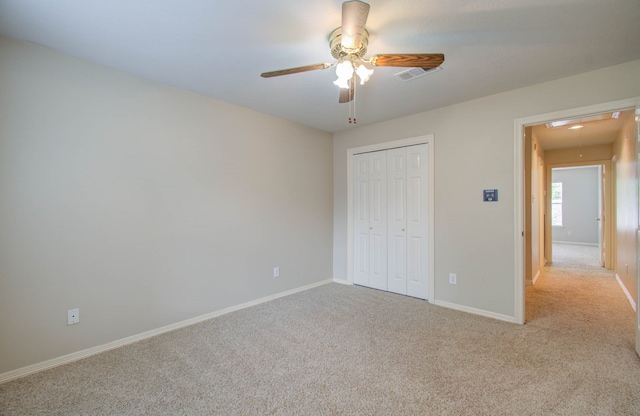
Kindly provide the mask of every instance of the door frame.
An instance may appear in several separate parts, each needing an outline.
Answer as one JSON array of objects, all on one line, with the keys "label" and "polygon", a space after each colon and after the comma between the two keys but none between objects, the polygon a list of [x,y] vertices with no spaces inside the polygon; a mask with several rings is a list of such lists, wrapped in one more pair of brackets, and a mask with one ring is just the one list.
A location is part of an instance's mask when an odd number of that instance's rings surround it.
[{"label": "door frame", "polygon": [[524,232],[525,228],[524,201],[524,139],[526,126],[540,124],[559,119],[572,118],[614,111],[634,109],[640,105],[640,97],[633,98],[568,109],[520,118],[514,120],[514,241],[514,322],[521,324],[525,323],[525,256]]},{"label": "door frame", "polygon": [[434,267],[434,174],[434,153],[435,143],[433,134],[425,135],[375,144],[351,148],[347,149],[347,264],[347,284],[354,285],[353,259],[354,255],[353,228],[354,224],[353,215],[353,188],[352,184],[353,170],[353,155],[357,154],[384,150],[421,144],[426,144],[429,146],[428,159],[428,207],[430,214],[428,217],[428,250],[427,254],[428,268],[427,284],[428,292],[427,301],[433,303],[435,298]]},{"label": "door frame", "polygon": [[638,356],[640,356],[640,308],[638,305],[640,302],[640,99],[636,104],[635,112],[636,130],[636,165],[636,186],[637,191],[636,199],[638,220],[636,234],[636,260],[637,288],[636,292],[637,296],[636,311],[636,319],[635,338],[636,342],[635,349]]},{"label": "door frame", "polygon": [[[612,200],[613,196],[612,189],[611,160],[595,160],[584,162],[572,162],[552,164],[546,165],[546,181],[545,188],[547,195],[551,195],[552,169],[563,168],[599,167],[598,186],[599,210],[598,214],[600,218],[599,233],[603,238],[599,237],[600,260],[605,263],[602,266],[609,270],[614,270],[612,259],[615,253],[612,249],[613,234],[611,228],[611,224],[613,224]],[[551,217],[549,214],[545,219],[545,233],[550,237],[545,244],[544,253],[548,263],[553,263],[552,242],[553,244]],[[545,208],[547,212],[551,212],[551,199],[547,198]],[[606,252],[603,258],[602,254],[602,247],[605,247]],[[603,178],[603,169],[605,186],[602,186]]]}]

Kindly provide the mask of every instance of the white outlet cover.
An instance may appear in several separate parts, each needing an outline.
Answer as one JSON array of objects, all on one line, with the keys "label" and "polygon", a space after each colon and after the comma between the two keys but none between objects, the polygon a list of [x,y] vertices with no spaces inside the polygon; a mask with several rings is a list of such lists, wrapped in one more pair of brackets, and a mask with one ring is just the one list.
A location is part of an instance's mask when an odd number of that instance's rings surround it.
[{"label": "white outlet cover", "polygon": [[449,283],[452,284],[457,284],[457,278],[456,274],[452,273],[450,273],[449,276]]},{"label": "white outlet cover", "polygon": [[76,309],[72,309],[68,310],[68,316],[67,325],[71,325],[79,323],[79,308],[74,308]]}]

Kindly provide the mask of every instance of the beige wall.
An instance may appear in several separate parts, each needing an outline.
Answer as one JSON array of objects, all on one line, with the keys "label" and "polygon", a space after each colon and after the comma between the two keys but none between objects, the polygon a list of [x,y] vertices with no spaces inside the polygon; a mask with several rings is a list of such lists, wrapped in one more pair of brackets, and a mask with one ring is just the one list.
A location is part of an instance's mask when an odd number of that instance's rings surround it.
[{"label": "beige wall", "polygon": [[613,148],[612,144],[603,144],[601,145],[589,146],[580,148],[576,147],[561,149],[546,150],[545,155],[545,161],[547,165],[566,164],[575,163],[598,162],[605,160],[610,160],[613,155]]},{"label": "beige wall", "polygon": [[[0,38],[0,374],[5,372],[281,292],[332,278],[332,140],[329,134],[232,105],[165,86],[62,55],[37,46]],[[81,324],[66,326],[66,311],[79,306]],[[273,266],[280,266],[281,278],[273,278]]]},{"label": "beige wall", "polygon": [[545,266],[547,261],[545,251],[545,246],[547,238],[545,228],[545,221],[547,214],[547,205],[546,201],[547,199],[546,182],[547,184],[546,175],[546,165],[545,160],[546,156],[545,152],[537,142],[540,160],[540,164],[538,168],[538,182],[539,186],[538,193],[538,231],[539,239],[538,243],[539,263],[539,271]]},{"label": "beige wall", "polygon": [[525,236],[525,279],[529,285],[537,278],[544,263],[544,227],[543,218],[545,209],[544,204],[544,167],[543,160],[544,150],[540,147],[539,142],[534,133],[532,127],[525,127],[524,156],[524,182]]},{"label": "beige wall", "polygon": [[613,150],[615,157],[616,187],[617,200],[616,204],[617,238],[616,245],[617,249],[616,266],[616,273],[636,303],[638,303],[636,233],[638,225],[638,185],[636,177],[637,173],[636,140],[637,134],[635,121],[633,116],[629,116],[614,143]]},{"label": "beige wall", "polygon": [[523,185],[524,189],[523,193],[524,197],[524,215],[525,219],[524,226],[524,239],[525,255],[524,259],[525,267],[525,278],[527,282],[531,282],[533,277],[532,270],[533,272],[532,264],[533,260],[532,237],[533,221],[532,217],[533,201],[534,200],[532,192],[533,186],[533,170],[532,166],[533,158],[533,130],[531,126],[527,126],[524,130],[524,164],[524,183]]},{"label": "beige wall", "polygon": [[[521,184],[514,184],[514,120],[520,118],[640,96],[640,60],[553,81],[385,122],[345,131],[334,135],[334,277],[347,280],[347,148],[434,133],[435,140],[435,299],[466,308],[507,318],[516,316],[515,295],[515,279],[523,274],[515,271],[515,237],[521,233],[514,229],[514,187]],[[499,203],[482,203],[482,189],[499,189]],[[450,272],[457,272],[457,285],[450,285],[447,278]],[[414,82],[438,82],[434,78]]]},{"label": "beige wall", "polygon": [[[640,96],[640,60],[596,71],[335,134],[333,139],[326,133],[70,58],[40,47],[0,38],[0,315],[0,374],[14,369],[329,278],[346,279],[347,190],[346,155],[348,148],[435,133],[435,281],[436,299],[505,317],[514,315],[514,118]],[[81,324],[66,327],[66,309],[80,307]],[[483,204],[481,190],[498,188],[500,202]],[[448,272],[458,273],[458,285],[448,285]],[[281,278],[272,278],[272,266],[281,266]],[[333,274],[331,250],[333,230]]]},{"label": "beige wall", "polygon": [[532,142],[531,181],[532,179],[531,192],[532,197],[531,206],[531,227],[532,233],[531,244],[532,248],[531,271],[531,275],[534,279],[538,276],[544,264],[544,224],[545,202],[545,176],[544,151],[534,133]]}]

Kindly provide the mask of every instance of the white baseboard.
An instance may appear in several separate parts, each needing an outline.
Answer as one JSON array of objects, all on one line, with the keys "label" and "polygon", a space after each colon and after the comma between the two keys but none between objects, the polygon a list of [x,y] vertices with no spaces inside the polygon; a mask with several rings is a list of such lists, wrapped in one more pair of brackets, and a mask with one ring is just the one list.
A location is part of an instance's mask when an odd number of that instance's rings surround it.
[{"label": "white baseboard", "polygon": [[172,324],[97,346],[38,363],[7,372],[0,374],[0,384],[38,372],[76,361],[94,355],[158,335],[214,318],[236,311],[307,290],[327,284],[332,283],[334,279],[325,280],[244,303],[217,311]]},{"label": "white baseboard", "polygon": [[627,289],[617,273],[616,274],[616,279],[619,285],[623,291],[632,307],[634,311],[637,311],[637,305],[630,293]]},{"label": "white baseboard", "polygon": [[586,243],[582,242],[564,241],[552,241],[552,244],[559,244],[578,245],[589,246],[598,247],[598,244],[596,243]]},{"label": "white baseboard", "polygon": [[[509,322],[516,323],[515,317],[499,314],[479,309],[464,306],[444,301],[438,300],[437,299],[432,301],[427,299],[427,303],[428,302],[435,305],[444,307],[473,314]],[[348,285],[353,285],[346,280],[334,278],[332,282]],[[540,272],[538,271],[536,278],[539,276]]]},{"label": "white baseboard", "polygon": [[444,301],[438,300],[434,300],[432,303],[436,305],[460,311],[482,316],[500,320],[512,323],[517,323],[515,317],[511,316],[504,315],[492,312],[474,308],[461,305]]},{"label": "white baseboard", "polygon": [[533,278],[532,281],[532,283],[534,286],[537,280],[540,276],[540,270],[538,270],[536,274]]}]

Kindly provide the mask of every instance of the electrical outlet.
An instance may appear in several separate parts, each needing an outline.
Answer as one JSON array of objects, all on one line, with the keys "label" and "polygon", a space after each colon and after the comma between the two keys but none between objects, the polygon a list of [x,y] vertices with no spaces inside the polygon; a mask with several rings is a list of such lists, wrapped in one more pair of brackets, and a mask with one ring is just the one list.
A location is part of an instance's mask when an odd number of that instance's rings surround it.
[{"label": "electrical outlet", "polygon": [[67,318],[67,325],[71,325],[79,323],[79,308],[74,308],[76,309],[72,309],[68,310]]},{"label": "electrical outlet", "polygon": [[455,273],[450,273],[449,276],[449,283],[454,285],[457,284],[457,277]]},{"label": "electrical outlet", "polygon": [[276,278],[280,276],[280,272],[279,267],[274,267],[273,270],[273,277],[275,277]]}]

